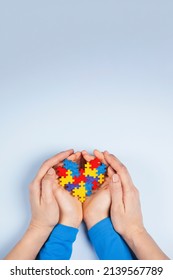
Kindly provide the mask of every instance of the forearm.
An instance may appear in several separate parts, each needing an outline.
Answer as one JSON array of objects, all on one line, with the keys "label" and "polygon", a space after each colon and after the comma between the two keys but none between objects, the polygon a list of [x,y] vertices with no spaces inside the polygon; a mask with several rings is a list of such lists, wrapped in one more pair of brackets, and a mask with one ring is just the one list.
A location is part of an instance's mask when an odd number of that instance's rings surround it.
[{"label": "forearm", "polygon": [[47,239],[50,233],[51,233],[51,229],[41,230],[37,228],[30,226],[27,230],[23,237],[18,243],[4,259],[7,260],[34,260],[36,257],[41,248]]},{"label": "forearm", "polygon": [[53,230],[49,237],[41,249],[37,257],[38,260],[69,260],[71,256],[73,243],[75,241],[78,231],[78,229],[76,228],[60,224],[58,224]]},{"label": "forearm", "polygon": [[114,230],[110,219],[109,218],[105,218],[96,224],[90,229],[88,233],[92,244],[100,260],[130,260],[135,259],[135,257],[128,246],[119,234]]},{"label": "forearm", "polygon": [[124,236],[124,238],[129,246],[137,257],[138,259],[143,260],[167,260],[169,259],[158,246],[156,243],[144,228],[142,230],[135,233],[131,238]]}]

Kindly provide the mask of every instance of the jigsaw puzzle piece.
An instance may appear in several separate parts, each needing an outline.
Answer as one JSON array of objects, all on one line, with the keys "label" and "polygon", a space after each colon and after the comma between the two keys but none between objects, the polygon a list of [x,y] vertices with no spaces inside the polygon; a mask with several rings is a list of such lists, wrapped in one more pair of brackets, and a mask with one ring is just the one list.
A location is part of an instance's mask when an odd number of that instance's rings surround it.
[{"label": "jigsaw puzzle piece", "polygon": [[60,186],[65,187],[66,183],[66,178],[62,176],[63,177],[59,178],[59,182]]},{"label": "jigsaw puzzle piece", "polygon": [[98,181],[101,185],[104,181],[105,176],[102,174],[101,173],[98,177],[99,179]]},{"label": "jigsaw puzzle piece", "polygon": [[91,183],[96,180],[97,182],[98,180],[97,176],[96,178],[89,176],[86,177],[86,182]]},{"label": "jigsaw puzzle piece", "polygon": [[99,183],[97,181],[93,181],[92,185],[92,189],[95,190],[99,188]]},{"label": "jigsaw puzzle piece", "polygon": [[71,185],[74,181],[73,177],[71,176],[72,172],[69,170],[67,170],[66,175],[66,177],[63,177],[63,176],[60,178],[59,179],[60,185],[64,187],[66,187],[64,186],[70,183]]},{"label": "jigsaw puzzle piece", "polygon": [[92,193],[92,189],[93,183],[89,182],[87,182],[85,183],[85,187],[87,191],[86,195],[87,193],[87,196],[90,196]]},{"label": "jigsaw puzzle piece", "polygon": [[79,165],[77,163],[67,159],[66,158],[63,162],[64,167],[67,169],[74,170],[75,169],[79,169]]},{"label": "jigsaw puzzle piece", "polygon": [[97,176],[97,169],[96,168],[92,169],[91,166],[89,162],[88,161],[86,165],[85,163],[85,167],[84,174],[86,176],[88,176],[96,178]]},{"label": "jigsaw puzzle piece", "polygon": [[66,187],[66,191],[67,189],[70,193],[74,188],[78,188],[79,186],[80,185],[71,184],[67,184]]},{"label": "jigsaw puzzle piece", "polygon": [[72,171],[72,175],[73,177],[76,176],[76,177],[80,176],[79,170],[74,168],[69,169]]},{"label": "jigsaw puzzle piece", "polygon": [[97,173],[99,177],[100,174],[104,174],[106,172],[107,166],[106,165],[102,163],[97,169]]},{"label": "jigsaw puzzle piece", "polygon": [[66,177],[67,176],[66,171],[67,173],[67,169],[61,166],[59,166],[56,168],[56,172],[59,177]]},{"label": "jigsaw puzzle piece", "polygon": [[81,175],[77,177],[75,175],[74,180],[74,184],[79,184],[81,181],[86,182],[86,178],[87,179],[84,175]]},{"label": "jigsaw puzzle piece", "polygon": [[90,161],[89,162],[91,166],[92,169],[97,168],[100,166],[101,162],[98,158],[96,158]]},{"label": "jigsaw puzzle piece", "polygon": [[86,199],[86,195],[87,191],[84,185],[84,184],[83,182],[79,188],[74,188],[72,192],[72,194],[73,196],[78,198],[80,200],[78,201],[84,202]]}]

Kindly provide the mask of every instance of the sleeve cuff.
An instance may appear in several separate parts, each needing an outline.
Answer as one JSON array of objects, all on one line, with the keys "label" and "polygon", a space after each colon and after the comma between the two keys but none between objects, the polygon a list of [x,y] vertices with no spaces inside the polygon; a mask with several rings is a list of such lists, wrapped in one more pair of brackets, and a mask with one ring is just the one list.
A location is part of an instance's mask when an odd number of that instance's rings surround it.
[{"label": "sleeve cuff", "polygon": [[76,239],[77,234],[79,230],[76,228],[68,226],[61,224],[57,224],[59,225],[56,225],[51,233],[51,238],[55,239],[59,238],[58,239],[63,241],[74,242]]},{"label": "sleeve cuff", "polygon": [[108,228],[110,231],[110,229],[112,230],[113,229],[114,230],[112,223],[109,217],[106,218],[100,221],[92,227],[90,229],[88,232],[88,234],[91,240],[99,237],[99,233],[102,232],[102,236],[103,236],[108,232]]}]

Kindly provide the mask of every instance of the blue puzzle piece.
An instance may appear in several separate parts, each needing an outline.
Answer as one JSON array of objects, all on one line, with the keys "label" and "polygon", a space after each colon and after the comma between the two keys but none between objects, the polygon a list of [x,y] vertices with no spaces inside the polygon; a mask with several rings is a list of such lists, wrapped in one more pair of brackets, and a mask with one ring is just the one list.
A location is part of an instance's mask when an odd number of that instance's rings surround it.
[{"label": "blue puzzle piece", "polygon": [[98,176],[101,174],[104,174],[106,172],[107,166],[103,163],[97,168]]},{"label": "blue puzzle piece", "polygon": [[66,191],[67,189],[70,193],[74,188],[79,188],[79,185],[71,184],[67,184],[66,187]]},{"label": "blue puzzle piece", "polygon": [[86,192],[87,196],[91,196],[92,195],[92,191],[88,191],[87,189],[87,194]]},{"label": "blue puzzle piece", "polygon": [[80,176],[80,173],[78,169],[79,168],[75,168],[71,169],[73,168],[69,169],[72,171],[72,177],[76,176],[76,177]]},{"label": "blue puzzle piece", "polygon": [[92,186],[93,186],[92,182],[86,182],[85,185],[85,187],[87,191],[91,191],[92,190]]},{"label": "blue puzzle piece", "polygon": [[68,169],[72,170],[70,169],[74,170],[75,168],[75,170],[79,168],[79,165],[77,163],[67,159],[66,158],[63,162],[63,164],[66,169]]},{"label": "blue puzzle piece", "polygon": [[87,182],[85,183],[85,187],[87,191],[86,195],[87,193],[87,196],[90,196],[92,193],[92,186],[93,186],[92,182]]},{"label": "blue puzzle piece", "polygon": [[93,181],[98,181],[98,178],[94,178],[90,176],[87,176],[86,178],[86,182],[91,183],[93,183]]}]

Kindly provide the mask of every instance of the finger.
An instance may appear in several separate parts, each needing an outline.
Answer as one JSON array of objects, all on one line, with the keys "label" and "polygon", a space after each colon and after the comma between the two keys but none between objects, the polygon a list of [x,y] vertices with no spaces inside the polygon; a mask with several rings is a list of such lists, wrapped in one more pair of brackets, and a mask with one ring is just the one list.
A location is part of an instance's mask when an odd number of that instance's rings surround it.
[{"label": "finger", "polygon": [[103,153],[96,149],[94,151],[95,158],[96,157],[102,162],[106,165],[108,166],[108,165],[107,161],[106,161]]},{"label": "finger", "polygon": [[105,181],[103,183],[100,187],[99,190],[101,189],[105,189],[109,188],[110,184],[110,178],[109,177],[105,177]]},{"label": "finger", "polygon": [[74,152],[73,149],[72,149],[65,151],[58,154],[47,160],[43,163],[34,180],[38,182],[42,181],[41,180],[45,175],[50,168],[58,164],[66,158],[67,158]]},{"label": "finger", "polygon": [[54,198],[53,193],[53,185],[57,183],[55,183],[56,178],[56,174],[54,169],[52,168],[50,168],[42,180],[42,190],[41,199],[42,199],[46,202],[51,202],[53,199]]},{"label": "finger", "polygon": [[110,190],[112,202],[112,206],[114,210],[116,209],[120,209],[122,208],[123,210],[123,193],[120,179],[118,175],[116,174],[115,173],[112,177],[110,184]]},{"label": "finger", "polygon": [[94,159],[95,157],[89,154],[87,151],[83,150],[82,153],[83,156],[86,161],[90,161]]},{"label": "finger", "polygon": [[73,154],[68,157],[68,161],[69,160],[79,163],[80,161],[81,156],[81,152],[77,152]]},{"label": "finger", "polygon": [[76,152],[76,161],[79,165],[81,158],[81,152]]},{"label": "finger", "polygon": [[65,191],[63,187],[60,186],[58,182],[57,181],[56,187],[54,184],[53,188],[53,192],[56,199],[57,198],[59,193],[63,192],[64,191]]},{"label": "finger", "polygon": [[107,173],[109,177],[112,177],[115,173],[115,172],[111,167],[110,165],[107,170]]},{"label": "finger", "polygon": [[29,187],[30,193],[30,199],[31,203],[37,204],[38,205],[40,204],[40,200],[41,194],[40,184],[37,183],[33,181],[30,185]]},{"label": "finger", "polygon": [[118,158],[117,158],[113,155],[109,154],[108,152],[104,152],[105,157],[107,161],[110,165],[117,173],[120,177],[123,187],[124,191],[130,191],[133,187],[133,183],[129,173],[126,167],[120,162]]}]

